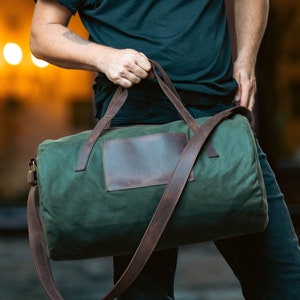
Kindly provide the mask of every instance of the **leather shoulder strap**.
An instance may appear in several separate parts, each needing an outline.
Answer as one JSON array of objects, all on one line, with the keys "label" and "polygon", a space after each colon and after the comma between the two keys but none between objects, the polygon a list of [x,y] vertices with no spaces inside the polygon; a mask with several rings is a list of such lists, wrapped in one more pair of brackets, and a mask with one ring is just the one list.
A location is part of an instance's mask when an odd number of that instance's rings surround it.
[{"label": "leather shoulder strap", "polygon": [[36,203],[36,199],[37,185],[33,185],[30,189],[28,197],[27,208],[27,214],[28,228],[29,240],[33,261],[40,281],[43,287],[50,299],[57,300],[63,300],[63,298],[57,289],[54,281],[52,273],[51,268],[47,254],[46,245],[44,237],[41,223],[37,209]]}]

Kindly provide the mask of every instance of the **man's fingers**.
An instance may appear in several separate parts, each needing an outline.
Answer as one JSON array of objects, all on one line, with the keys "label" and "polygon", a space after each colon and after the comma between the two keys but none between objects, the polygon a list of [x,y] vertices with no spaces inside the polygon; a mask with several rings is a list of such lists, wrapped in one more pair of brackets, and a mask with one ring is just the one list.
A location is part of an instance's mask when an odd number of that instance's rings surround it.
[{"label": "man's fingers", "polygon": [[141,68],[148,74],[148,73],[151,69],[151,64],[149,60],[146,56],[146,55],[141,52],[139,52],[139,56],[137,60],[137,65]]},{"label": "man's fingers", "polygon": [[135,64],[133,65],[129,68],[127,74],[125,75],[129,75],[131,77],[130,75],[133,74],[134,76],[139,78],[142,79],[146,78],[148,75],[148,71],[147,71],[138,64]]},{"label": "man's fingers", "polygon": [[251,90],[251,93],[249,99],[248,105],[248,109],[251,111],[253,111],[255,104],[255,99],[256,101],[255,97],[257,89],[256,82],[254,78]]},{"label": "man's fingers", "polygon": [[246,107],[251,110],[253,110],[255,102],[256,86],[256,81],[254,77],[252,78],[251,79],[245,70],[240,70],[236,79],[238,83],[238,89],[236,93],[235,98],[234,100],[237,105]]},{"label": "man's fingers", "polygon": [[141,79],[143,79],[147,77],[149,72],[150,71],[152,67],[150,62],[146,56],[143,53],[139,52],[137,56],[134,64],[133,63],[130,69],[129,67],[129,71]]},{"label": "man's fingers", "polygon": [[141,81],[141,78],[137,77],[137,76],[130,72],[126,72],[126,74],[122,74],[121,76],[117,76],[113,78],[112,79],[113,83],[114,83],[121,86],[125,88],[130,88],[132,85],[137,84]]}]

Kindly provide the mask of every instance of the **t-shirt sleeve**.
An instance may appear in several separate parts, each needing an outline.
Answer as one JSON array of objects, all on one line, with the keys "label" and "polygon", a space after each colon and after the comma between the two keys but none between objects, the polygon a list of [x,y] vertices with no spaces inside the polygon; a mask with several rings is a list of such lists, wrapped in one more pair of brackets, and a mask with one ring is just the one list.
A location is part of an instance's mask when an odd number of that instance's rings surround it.
[{"label": "t-shirt sleeve", "polygon": [[72,13],[73,14],[75,14],[82,1],[83,0],[57,0],[57,2],[69,9]]},{"label": "t-shirt sleeve", "polygon": [[[83,0],[71,0],[73,1],[67,0],[55,0],[59,3],[64,6],[72,12],[72,14],[75,14],[78,8],[82,1]],[[34,0],[35,4],[38,0]]]}]

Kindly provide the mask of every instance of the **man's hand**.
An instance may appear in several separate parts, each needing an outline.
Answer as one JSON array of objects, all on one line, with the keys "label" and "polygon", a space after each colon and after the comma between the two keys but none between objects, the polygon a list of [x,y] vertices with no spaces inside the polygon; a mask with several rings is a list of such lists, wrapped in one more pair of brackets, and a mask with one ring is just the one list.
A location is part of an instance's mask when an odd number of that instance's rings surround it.
[{"label": "man's hand", "polygon": [[254,107],[255,103],[255,96],[257,89],[254,68],[254,64],[249,63],[245,63],[241,60],[237,60],[234,64],[234,71],[233,75],[236,80],[238,84],[238,89],[235,96],[235,101],[237,105],[243,106],[247,108],[252,111]]},{"label": "man's hand", "polygon": [[112,82],[123,87],[128,88],[135,84],[139,83],[143,79],[147,77],[149,72],[151,69],[151,64],[148,59],[143,53],[136,51],[132,49],[123,49],[121,50],[109,48],[105,56],[105,59],[100,68]]}]

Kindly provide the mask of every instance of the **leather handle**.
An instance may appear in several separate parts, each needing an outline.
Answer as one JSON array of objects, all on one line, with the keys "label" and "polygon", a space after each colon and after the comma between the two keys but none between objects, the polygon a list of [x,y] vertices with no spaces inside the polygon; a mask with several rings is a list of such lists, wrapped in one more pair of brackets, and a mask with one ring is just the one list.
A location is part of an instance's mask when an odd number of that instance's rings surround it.
[{"label": "leather handle", "polygon": [[[174,86],[169,77],[165,71],[158,63],[153,60],[150,59],[149,61],[151,62],[152,66],[152,68],[149,74],[149,77],[158,78],[162,77],[162,78],[164,82],[174,95],[180,100],[180,97],[177,91]],[[187,116],[186,122],[188,123],[190,121],[187,121],[193,119],[192,116]],[[159,76],[155,70],[156,67],[159,72],[160,72],[160,74]],[[110,103],[107,109],[110,109]],[[106,126],[109,127],[109,124]],[[160,80],[157,81],[161,82]],[[183,109],[185,109],[184,106]],[[171,97],[173,97],[172,95]]]},{"label": "leather handle", "polygon": [[[99,121],[94,128],[84,144],[79,154],[77,162],[75,169],[76,172],[81,171],[85,171],[88,163],[89,158],[93,148],[103,131],[110,123],[113,118],[118,112],[127,99],[128,93],[127,89],[123,89],[122,87],[118,87],[104,116]],[[186,109],[182,103],[176,90],[168,76],[161,66],[157,62],[150,60],[152,67],[152,72],[157,80],[160,87],[165,94],[175,107],[179,114],[191,129],[194,133],[199,127],[198,124]],[[160,74],[158,74],[156,70],[158,70]]]},{"label": "leather handle", "polygon": [[[171,81],[164,69],[156,62],[152,60],[151,59],[152,67],[152,71],[160,87],[165,94],[175,107],[179,114],[186,123],[191,129],[194,133],[195,133],[199,126],[195,120],[187,110],[183,104],[180,98],[180,97]],[[157,73],[157,69],[159,71],[160,75]]]},{"label": "leather handle", "polygon": [[[252,115],[250,111],[243,107],[237,107],[224,111],[210,118],[200,127],[189,141],[182,153],[175,168],[168,184],[144,235],[135,253],[126,270],[110,292],[102,300],[112,300],[123,293],[137,277],[147,262],[154,250],[179,200],[193,166],[199,153],[203,147],[209,136],[219,123],[231,116],[238,113],[252,119]],[[37,211],[35,197],[36,187],[32,187],[28,197],[28,225],[30,245],[35,266],[41,283],[51,300],[62,300],[63,298],[56,288],[51,271],[46,249],[41,225]]]}]

